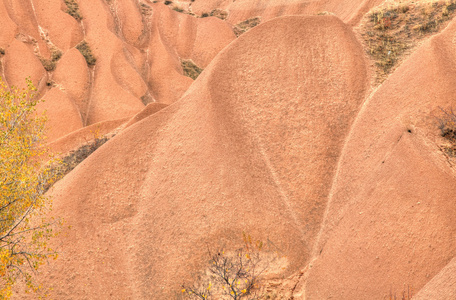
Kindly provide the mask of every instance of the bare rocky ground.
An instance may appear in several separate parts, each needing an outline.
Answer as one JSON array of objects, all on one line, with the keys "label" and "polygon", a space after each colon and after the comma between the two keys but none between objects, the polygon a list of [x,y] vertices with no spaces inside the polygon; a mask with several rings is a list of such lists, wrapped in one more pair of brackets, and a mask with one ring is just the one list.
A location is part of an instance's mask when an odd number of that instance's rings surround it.
[{"label": "bare rocky ground", "polygon": [[[455,247],[456,216],[454,159],[446,149],[436,121],[443,110],[456,105],[456,22],[453,18],[456,5],[453,1],[416,2],[364,1],[235,0],[153,1],[145,0],[0,0],[0,74],[8,85],[23,86],[28,75],[46,100],[38,109],[48,113],[49,146],[74,164],[74,168],[49,191],[55,203],[52,214],[63,217],[68,225],[54,243],[60,252],[59,259],[43,266],[38,277],[54,299],[175,299],[183,283],[192,282],[194,274],[205,270],[207,249],[237,249],[242,246],[242,232],[271,243],[281,258],[260,284],[266,299],[452,299],[456,296]],[[17,290],[16,298],[27,297]],[[88,158],[79,163],[81,153]]]}]

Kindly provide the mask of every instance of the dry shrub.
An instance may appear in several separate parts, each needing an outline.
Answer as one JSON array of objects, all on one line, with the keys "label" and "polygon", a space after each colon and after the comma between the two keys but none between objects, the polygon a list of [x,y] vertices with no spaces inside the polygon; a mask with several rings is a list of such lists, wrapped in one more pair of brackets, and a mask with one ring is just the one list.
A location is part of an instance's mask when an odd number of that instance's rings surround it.
[{"label": "dry shrub", "polygon": [[203,300],[214,299],[231,299],[235,300],[244,299],[249,300],[258,299],[266,297],[262,288],[264,276],[268,271],[272,264],[280,259],[278,255],[269,250],[265,250],[265,245],[260,241],[253,241],[250,235],[243,233],[243,238],[244,246],[234,251],[229,251],[224,248],[217,249],[212,251],[208,248],[208,263],[204,272],[198,275],[193,285],[182,285],[182,298],[187,299],[199,299]]},{"label": "dry shrub", "polygon": [[456,4],[455,0],[430,3],[415,3],[390,5],[387,7],[378,8],[367,15],[365,24],[362,27],[362,35],[364,39],[368,54],[372,56],[378,68],[377,73],[377,78],[379,82],[383,81],[386,77],[394,68],[400,60],[404,53],[415,45],[417,40],[421,39],[439,31],[454,15],[456,8]]},{"label": "dry shrub", "polygon": [[56,67],[57,61],[61,58],[62,54],[63,53],[59,50],[56,49],[51,52],[51,57],[50,59],[46,59],[42,57],[40,57],[40,60],[43,66],[46,70],[47,71],[54,71]]},{"label": "dry shrub", "polygon": [[218,18],[222,20],[225,20],[228,16],[228,12],[224,10],[219,9],[215,9],[211,11],[210,16],[213,16]]},{"label": "dry shrub", "polygon": [[194,81],[198,77],[203,70],[204,69],[199,68],[196,64],[194,64],[192,60],[182,60],[181,63],[183,70],[184,75],[193,79]]},{"label": "dry shrub", "polygon": [[440,108],[441,112],[441,116],[437,117],[438,127],[439,128],[441,132],[441,136],[448,140],[451,143],[453,151],[456,151],[456,114],[453,108],[446,109]]},{"label": "dry shrub", "polygon": [[95,139],[83,145],[77,149],[72,151],[67,155],[63,157],[58,165],[54,165],[55,170],[59,175],[59,177],[63,177],[71,171],[78,165],[83,161],[96,150],[110,139],[106,136],[99,137],[95,132]]},{"label": "dry shrub", "polygon": [[96,59],[93,55],[91,50],[87,42],[85,41],[83,41],[76,46],[76,47],[84,57],[88,65],[91,66],[95,65],[96,61]]},{"label": "dry shrub", "polygon": [[260,24],[261,23],[261,19],[260,17],[256,17],[241,22],[235,25],[233,29],[237,37],[246,32],[252,28]]},{"label": "dry shrub", "polygon": [[65,12],[72,16],[74,18],[79,21],[83,18],[81,13],[79,9],[78,3],[74,0],[64,0],[65,3],[67,7],[67,9]]}]

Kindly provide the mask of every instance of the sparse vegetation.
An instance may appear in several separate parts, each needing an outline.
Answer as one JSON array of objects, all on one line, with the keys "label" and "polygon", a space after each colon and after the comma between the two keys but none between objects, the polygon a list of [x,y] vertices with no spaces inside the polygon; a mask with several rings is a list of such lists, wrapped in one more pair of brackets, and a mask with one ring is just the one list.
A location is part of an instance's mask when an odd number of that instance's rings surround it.
[{"label": "sparse vegetation", "polygon": [[5,49],[1,48],[0,49],[0,55],[5,55]]},{"label": "sparse vegetation", "polygon": [[77,149],[72,151],[67,155],[62,158],[59,164],[54,165],[55,172],[61,177],[65,176],[67,174],[71,171],[91,154],[110,139],[106,136],[100,136],[98,132],[95,132],[93,140],[83,145]]},{"label": "sparse vegetation", "polygon": [[193,79],[194,81],[198,77],[203,70],[204,69],[199,68],[196,64],[194,64],[192,60],[182,60],[181,63],[183,70],[184,75]]},{"label": "sparse vegetation", "polygon": [[51,59],[55,61],[57,61],[61,58],[63,53],[59,50],[54,50],[56,51],[52,51],[51,55]]},{"label": "sparse vegetation", "polygon": [[256,17],[241,22],[234,26],[233,30],[237,37],[246,32],[252,28],[260,24],[261,23],[261,19],[260,17]]},{"label": "sparse vegetation", "polygon": [[207,13],[203,13],[201,16],[201,18],[209,17],[209,14]]},{"label": "sparse vegetation", "polygon": [[65,12],[72,16],[74,18],[78,21],[82,20],[83,17],[82,16],[81,12],[80,12],[78,3],[74,0],[64,0],[65,3],[67,7],[67,9]]},{"label": "sparse vegetation", "polygon": [[183,298],[208,300],[209,299],[231,299],[235,300],[244,299],[260,299],[261,293],[261,278],[268,268],[271,261],[267,259],[261,241],[253,241],[250,235],[243,234],[244,247],[232,252],[227,251],[227,249],[222,248],[215,251],[208,250],[209,261],[205,272],[201,273],[193,285],[182,285],[182,291]]},{"label": "sparse vegetation", "polygon": [[152,14],[152,8],[148,5],[144,3],[140,3],[140,7],[141,11],[142,14],[148,16]]},{"label": "sparse vegetation", "polygon": [[174,11],[180,12],[181,13],[185,11],[180,7],[176,6],[175,6],[172,8]]},{"label": "sparse vegetation", "polygon": [[42,157],[49,157],[49,152],[44,145],[45,116],[36,114],[35,107],[41,101],[36,98],[36,89],[28,78],[27,88],[20,90],[14,87],[10,89],[0,80],[0,162],[0,235],[0,299],[9,299],[12,295],[12,289],[18,280],[25,281],[26,291],[39,292],[40,286],[36,284],[33,276],[38,268],[50,258],[57,258],[56,252],[49,248],[48,241],[56,235],[55,225],[60,222],[45,217],[45,213],[50,209],[51,201],[45,194],[49,187],[57,180],[58,176],[51,167],[52,161],[44,167],[40,162]]},{"label": "sparse vegetation", "polygon": [[51,53],[51,57],[50,59],[46,59],[41,57],[40,60],[43,66],[46,70],[47,71],[54,71],[58,60],[61,58],[62,54],[63,53],[59,50],[53,50]]},{"label": "sparse vegetation", "polygon": [[56,65],[56,63],[49,59],[40,58],[40,60],[42,64],[46,71],[53,71],[55,69]]},{"label": "sparse vegetation", "polygon": [[95,65],[96,61],[96,59],[93,55],[91,50],[87,42],[85,41],[83,41],[76,46],[76,47],[84,57],[89,67]]},{"label": "sparse vegetation", "polygon": [[408,285],[406,289],[404,285],[404,287],[402,292],[399,296],[399,298],[395,292],[394,296],[392,290],[390,290],[389,297],[388,299],[391,300],[411,300],[413,296],[413,290]]},{"label": "sparse vegetation", "polygon": [[317,15],[336,15],[334,13],[326,11],[320,11],[322,12],[318,12]]},{"label": "sparse vegetation", "polygon": [[168,5],[174,3],[172,1],[168,1],[168,0],[163,3],[166,5]]},{"label": "sparse vegetation", "polygon": [[213,16],[218,18],[222,20],[225,20],[228,16],[228,12],[224,10],[219,9],[215,9],[211,11],[210,16]]},{"label": "sparse vegetation", "polygon": [[456,4],[455,0],[451,0],[443,2],[399,4],[380,8],[367,15],[366,22],[362,29],[362,34],[366,44],[368,53],[374,60],[378,68],[377,74],[377,78],[380,82],[390,73],[404,53],[415,45],[415,41],[425,37],[440,30],[441,26],[452,18],[456,9]]},{"label": "sparse vegetation", "polygon": [[438,127],[440,130],[442,138],[443,136],[449,143],[445,145],[443,147],[444,152],[456,158],[456,114],[453,108],[446,109],[440,108],[441,112],[441,115],[437,117]]}]

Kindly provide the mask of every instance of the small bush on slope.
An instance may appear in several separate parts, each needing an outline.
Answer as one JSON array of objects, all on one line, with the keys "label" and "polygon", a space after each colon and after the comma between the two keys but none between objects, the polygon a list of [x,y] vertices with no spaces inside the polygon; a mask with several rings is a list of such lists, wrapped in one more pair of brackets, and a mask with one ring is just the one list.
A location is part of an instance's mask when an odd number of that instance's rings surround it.
[{"label": "small bush on slope", "polygon": [[198,278],[193,285],[182,285],[181,293],[184,299],[199,299],[203,300],[216,299],[231,299],[235,300],[244,299],[248,300],[261,299],[265,297],[262,292],[261,285],[262,276],[267,272],[272,262],[276,261],[279,257],[265,252],[262,241],[252,241],[251,235],[243,234],[244,247],[232,252],[227,251],[222,248],[215,251],[208,250],[209,261],[206,271],[198,276]]},{"label": "small bush on slope", "polygon": [[40,58],[40,60],[43,66],[46,70],[47,71],[51,71],[55,70],[56,65],[58,60],[61,58],[62,54],[62,53],[59,49],[51,51],[51,57],[50,59]]},{"label": "small bush on slope", "polygon": [[96,61],[96,59],[93,55],[91,50],[87,42],[85,41],[81,41],[76,47],[84,57],[89,67],[95,65]]},{"label": "small bush on slope", "polygon": [[203,70],[203,69],[200,68],[190,60],[182,60],[181,63],[183,70],[184,76],[186,76],[192,78],[194,81],[198,77]]},{"label": "small bush on slope", "polygon": [[235,25],[233,29],[236,36],[238,37],[242,34],[253,28],[261,23],[261,18],[259,17],[255,17],[241,22]]},{"label": "small bush on slope", "polygon": [[82,15],[80,12],[78,4],[75,0],[64,0],[65,3],[67,7],[66,13],[67,13],[77,20],[78,21],[82,20]]},{"label": "small bush on slope", "polygon": [[443,146],[443,151],[448,154],[455,158],[456,154],[456,114],[452,107],[446,110],[441,108],[441,116],[437,117],[438,127],[440,130],[442,138],[443,136],[448,142],[448,144]]}]

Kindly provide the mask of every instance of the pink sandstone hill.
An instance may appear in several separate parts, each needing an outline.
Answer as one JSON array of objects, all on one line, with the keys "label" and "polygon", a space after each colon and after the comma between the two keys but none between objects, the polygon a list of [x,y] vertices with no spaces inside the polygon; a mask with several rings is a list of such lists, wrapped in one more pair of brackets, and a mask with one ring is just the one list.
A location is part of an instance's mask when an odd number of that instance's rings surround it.
[{"label": "pink sandstone hill", "polygon": [[[192,281],[195,273],[205,270],[207,247],[234,250],[241,247],[243,231],[263,241],[271,241],[284,258],[271,278],[281,283],[278,299],[394,299],[411,290],[414,299],[453,299],[456,295],[456,211],[453,161],[443,152],[435,118],[442,108],[453,107],[456,93],[456,20],[419,45],[379,87],[371,86],[374,71],[357,30],[365,15],[384,0],[333,1],[269,0],[187,0],[176,1],[122,0],[76,0],[79,10],[70,16],[64,1],[38,0],[0,0],[0,75],[8,85],[23,86],[28,75],[35,84],[43,101],[37,110],[47,110],[50,148],[63,155],[102,135],[113,137],[55,185],[49,194],[54,201],[53,215],[64,218],[68,227],[52,242],[59,252],[59,258],[40,268],[40,282],[51,289],[52,299],[175,299],[182,283]],[[237,23],[259,17],[261,24],[240,35],[236,30]],[[183,61],[189,61],[204,70],[195,81],[186,75]],[[97,62],[90,63],[79,49],[85,40]],[[18,290],[17,299],[27,297]]]},{"label": "pink sandstone hill", "polygon": [[[200,19],[174,11],[163,4],[149,2],[140,4],[129,0],[107,1],[78,1],[80,14],[83,18],[79,22],[64,12],[66,7],[63,1],[39,1],[25,2],[16,0],[0,4],[0,12],[2,28],[0,35],[0,48],[6,52],[1,59],[1,77],[10,85],[24,87],[26,77],[30,77],[44,99],[54,99],[55,95],[65,94],[59,109],[66,113],[48,111],[51,128],[50,139],[54,140],[82,127],[104,121],[130,117],[142,110],[148,102],[172,103],[180,98],[194,80],[183,75],[180,59],[189,59],[202,68],[206,67],[215,55],[236,37],[228,24],[217,18]],[[95,66],[87,66],[82,55],[75,47],[82,41],[86,41],[96,59]],[[40,63],[40,59],[50,61],[56,52],[64,53],[62,57],[55,62],[55,67],[47,71]],[[49,105],[42,104],[41,110],[49,109]],[[70,123],[61,122],[68,118],[72,119]]]},{"label": "pink sandstone hill", "polygon": [[109,298],[112,294],[122,298],[145,298],[168,299],[195,267],[201,267],[206,243],[215,246],[224,241],[234,247],[238,243],[235,238],[244,230],[262,239],[271,239],[281,249],[287,249],[288,262],[283,274],[290,275],[308,262],[325,209],[321,202],[326,196],[345,135],[365,96],[366,70],[361,48],[348,27],[335,17],[286,17],[276,19],[250,31],[220,53],[179,101],[129,127],[93,154],[57,185],[53,194],[56,199],[54,213],[65,218],[74,228],[63,234],[61,256],[49,269],[49,283],[56,298]]},{"label": "pink sandstone hill", "polygon": [[[338,169],[331,191],[319,240],[314,249],[314,263],[302,292],[308,297],[325,299],[335,295],[339,298],[373,299],[388,293],[391,287],[394,291],[401,291],[405,285],[418,291],[444,267],[455,256],[456,204],[453,200],[456,191],[454,187],[454,170],[436,145],[436,126],[432,116],[441,107],[452,106],[456,92],[455,69],[456,57],[456,21],[452,22],[444,31],[428,41],[403,63],[399,69],[365,102],[346,140],[346,145],[338,164]],[[333,267],[337,260],[338,268]]]},{"label": "pink sandstone hill", "polygon": [[363,14],[371,8],[385,2],[382,0],[328,0],[307,1],[297,0],[246,0],[242,1],[222,0],[207,0],[203,1],[192,1],[191,6],[193,12],[199,15],[213,11],[215,9],[220,9],[228,11],[229,15],[227,19],[232,25],[254,17],[260,16],[265,21],[283,15],[303,15],[329,13],[336,15],[344,21],[350,24],[354,24],[358,22]]}]

